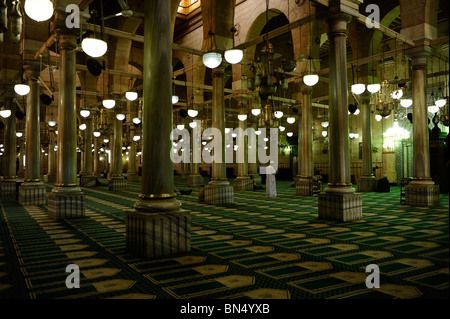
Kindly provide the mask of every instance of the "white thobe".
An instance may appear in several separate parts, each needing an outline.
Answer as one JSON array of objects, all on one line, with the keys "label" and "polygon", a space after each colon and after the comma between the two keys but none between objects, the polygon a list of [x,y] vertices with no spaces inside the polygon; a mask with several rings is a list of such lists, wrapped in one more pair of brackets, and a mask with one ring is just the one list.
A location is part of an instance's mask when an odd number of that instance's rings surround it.
[{"label": "white thobe", "polygon": [[276,197],[277,195],[276,186],[275,169],[271,166],[270,165],[266,167],[266,195],[269,197]]}]

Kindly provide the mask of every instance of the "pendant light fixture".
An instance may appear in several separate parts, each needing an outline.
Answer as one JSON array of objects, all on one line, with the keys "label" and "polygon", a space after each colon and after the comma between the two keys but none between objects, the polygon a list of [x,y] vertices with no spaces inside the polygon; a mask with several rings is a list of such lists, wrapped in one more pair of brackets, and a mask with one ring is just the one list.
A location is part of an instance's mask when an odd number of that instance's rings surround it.
[{"label": "pendant light fixture", "polygon": [[25,13],[32,19],[38,22],[45,21],[51,18],[53,14],[54,10],[52,2],[49,0],[26,0],[24,5]]},{"label": "pendant light fixture", "polygon": [[232,43],[233,49],[232,49],[225,51],[224,56],[226,61],[231,64],[236,64],[240,62],[243,58],[243,51],[240,49],[235,49],[234,46],[234,35],[237,30],[234,26],[230,30],[232,34]]},{"label": "pendant light fixture", "polygon": [[23,96],[27,95],[30,91],[30,87],[28,85],[24,84],[16,84],[14,87],[14,91],[19,95]]},{"label": "pendant light fixture", "polygon": [[[192,72],[191,85],[191,108],[187,110],[187,112],[190,117],[195,118],[198,114],[198,109],[197,111],[194,107],[194,69],[192,69],[191,74]],[[193,54],[191,54],[192,60],[192,67],[194,62],[193,59]],[[193,128],[192,125],[191,127]]]},{"label": "pendant light fixture", "polygon": [[94,13],[94,33],[90,36],[92,37],[87,37],[83,39],[81,45],[84,52],[88,55],[94,58],[97,58],[102,56],[106,53],[108,46],[107,48],[107,44],[103,39],[103,26],[104,22],[103,17],[103,0],[100,1],[100,3],[102,20],[101,35],[101,39],[97,38],[95,30],[95,19],[96,15]]},{"label": "pendant light fixture", "polygon": [[317,74],[313,74],[312,70],[312,66],[313,60],[311,52],[312,50],[312,32],[311,11],[311,3],[309,3],[309,14],[310,42],[310,54],[308,57],[307,67],[308,69],[308,74],[304,76],[303,75],[303,80],[304,84],[311,87],[316,85],[317,84],[319,80],[319,76]]},{"label": "pendant light fixture", "polygon": [[86,118],[90,116],[90,111],[88,110],[84,110],[86,109],[80,111],[80,115],[84,118]]},{"label": "pendant light fixture", "polygon": [[[365,84],[361,83],[358,82],[358,72],[359,74],[358,65],[359,53],[358,38],[358,34],[356,37],[356,67],[355,71],[356,75],[356,83],[355,83],[351,86],[351,90],[355,95],[359,95],[365,92],[366,88]],[[353,64],[352,66],[352,72],[353,70]],[[353,73],[353,77],[354,79],[354,75]]]},{"label": "pendant light fixture", "polygon": [[172,104],[174,104],[178,103],[179,99],[179,98],[176,94],[175,77],[173,80],[173,84],[172,99]]},{"label": "pendant light fixture", "polygon": [[374,66],[375,64],[373,56],[373,51],[374,41],[372,36],[372,39],[372,61],[372,70],[371,68],[372,74],[372,84],[367,85],[367,90],[372,94],[378,93],[380,91],[381,87],[382,86],[378,83],[374,83],[375,74],[375,70]]},{"label": "pendant light fixture", "polygon": [[220,53],[212,51],[213,49],[212,45],[213,41],[214,34],[211,29],[210,31],[209,29],[208,35],[210,38],[211,48],[210,46],[210,51],[206,53],[202,56],[202,61],[205,66],[211,69],[213,69],[219,66],[222,62],[222,56]]}]

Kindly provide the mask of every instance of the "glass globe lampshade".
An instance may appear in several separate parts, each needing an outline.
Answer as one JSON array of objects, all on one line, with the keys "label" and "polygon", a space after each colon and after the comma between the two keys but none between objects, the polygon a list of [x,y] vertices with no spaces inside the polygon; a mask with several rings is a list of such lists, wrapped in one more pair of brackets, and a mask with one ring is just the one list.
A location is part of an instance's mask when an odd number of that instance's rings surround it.
[{"label": "glass globe lampshade", "polygon": [[141,138],[141,136],[137,135],[133,137],[133,141],[139,141]]},{"label": "glass globe lampshade", "polygon": [[245,114],[240,114],[236,117],[238,117],[239,121],[245,121],[247,119],[247,115]]},{"label": "glass globe lampshade", "polygon": [[365,93],[363,92],[367,89],[366,88],[365,84],[355,84],[351,86],[351,88],[352,92],[356,95],[361,95],[359,94]]},{"label": "glass globe lampshade", "polygon": [[79,129],[83,131],[84,130],[87,128],[86,124],[81,124],[79,127]]},{"label": "glass globe lampshade", "polygon": [[28,94],[30,91],[30,87],[28,85],[24,84],[16,84],[14,87],[14,91],[19,95],[23,96]]},{"label": "glass globe lampshade", "polygon": [[317,84],[319,80],[319,76],[315,74],[308,74],[303,77],[303,83],[309,86],[313,86]]},{"label": "glass globe lampshade", "polygon": [[391,95],[393,99],[401,99],[401,98],[403,95],[403,90],[401,89],[399,89],[393,92],[392,93]]},{"label": "glass globe lampshade", "polygon": [[126,96],[127,100],[131,101],[135,101],[138,97],[138,93],[136,92],[129,91],[125,93],[125,98]]},{"label": "glass globe lampshade", "polygon": [[177,124],[177,129],[181,131],[182,130],[183,130],[185,126],[183,124],[179,124],[178,126]]},{"label": "glass globe lampshade", "polygon": [[82,41],[81,45],[84,52],[88,55],[94,58],[97,58],[102,56],[106,53],[107,49],[107,43],[104,41],[100,39],[92,38],[86,38]]},{"label": "glass globe lampshade", "polygon": [[97,131],[94,131],[93,134],[93,136],[97,138],[101,136],[101,133]]},{"label": "glass globe lampshade", "polygon": [[371,93],[374,94],[380,91],[381,87],[381,85],[379,84],[370,84],[367,86],[367,90]]},{"label": "glass globe lampshade", "polygon": [[105,99],[107,100],[103,100],[102,103],[103,106],[108,109],[111,109],[115,107],[115,100],[109,99]]},{"label": "glass globe lampshade", "polygon": [[283,126],[279,126],[279,130],[282,132],[285,131],[285,127]]},{"label": "glass globe lampshade", "polygon": [[401,99],[400,102],[401,106],[405,108],[411,107],[410,106],[413,104],[413,100],[411,99]]},{"label": "glass globe lampshade", "polygon": [[428,112],[433,113],[437,113],[439,111],[439,107],[435,105],[431,105],[433,106],[428,106]]},{"label": "glass globe lampshade", "polygon": [[327,131],[322,131],[322,133],[321,133],[323,137],[327,137],[327,133],[328,135]]},{"label": "glass globe lampshade", "polygon": [[265,141],[263,142],[268,142],[269,140],[267,137],[263,139]]},{"label": "glass globe lampshade", "polygon": [[225,128],[224,132],[225,130],[225,134],[226,134],[230,133],[231,129],[229,128]]},{"label": "glass globe lampshade", "polygon": [[281,111],[275,111],[274,114],[275,117],[278,118],[278,119],[283,117],[283,112]]},{"label": "glass globe lampshade", "polygon": [[376,122],[377,120],[378,122],[382,120],[382,116],[379,114],[375,115]]},{"label": "glass globe lampshade", "polygon": [[193,121],[194,122],[190,122],[189,125],[192,129],[193,128],[197,127],[197,122]]},{"label": "glass globe lampshade", "polygon": [[172,98],[172,104],[174,104],[178,102],[179,101],[179,97],[177,95],[173,95]]},{"label": "glass globe lampshade", "polygon": [[359,109],[355,109],[357,110],[354,112],[354,115],[359,115],[360,114],[360,110]]},{"label": "glass globe lampshade", "polygon": [[106,144],[109,142],[109,139],[106,138],[102,141]]},{"label": "glass globe lampshade", "polygon": [[446,104],[446,100],[442,98],[439,99],[435,101],[435,105],[439,107],[440,109],[440,107],[444,107]]},{"label": "glass globe lampshade", "polygon": [[10,117],[12,113],[11,110],[1,110],[0,112],[0,116],[4,118],[5,118],[5,119]]},{"label": "glass globe lampshade", "polygon": [[198,114],[198,110],[191,109],[190,108],[187,112],[190,117],[195,118]]},{"label": "glass globe lampshade", "polygon": [[38,22],[45,21],[49,19],[50,19],[53,14],[54,11],[52,2],[49,0],[26,0],[24,5],[25,13],[32,19]]},{"label": "glass globe lampshade", "polygon": [[141,121],[139,118],[135,117],[136,118],[132,118],[134,119],[132,120],[134,124],[138,125],[142,122]]},{"label": "glass globe lampshade", "polygon": [[261,112],[262,111],[258,108],[259,109],[252,109],[251,112],[254,116],[258,116]]},{"label": "glass globe lampshade", "polygon": [[288,137],[292,137],[293,136],[293,132],[288,132],[287,135]]},{"label": "glass globe lampshade", "polygon": [[287,119],[287,123],[291,124],[295,123],[295,118],[293,117],[288,117]]},{"label": "glass globe lampshade", "polygon": [[228,63],[233,64],[235,64],[240,63],[243,57],[243,51],[239,49],[231,49],[224,52],[225,59]]},{"label": "glass globe lampshade", "polygon": [[325,128],[327,128],[329,126],[329,122],[327,121],[325,121],[321,123],[321,126]]},{"label": "glass globe lampshade", "polygon": [[50,120],[49,119],[48,124],[50,127],[54,127],[56,125],[56,121],[52,120]]},{"label": "glass globe lampshade", "polygon": [[116,119],[120,121],[123,121],[125,118],[126,117],[125,114],[120,113],[116,115]]},{"label": "glass globe lampshade", "polygon": [[237,135],[236,133],[232,133],[231,135],[234,139],[235,137],[236,139]]},{"label": "glass globe lampshade", "polygon": [[83,118],[85,118],[89,117],[90,113],[90,111],[88,110],[82,110],[81,109],[80,114]]},{"label": "glass globe lampshade", "polygon": [[262,132],[258,130],[254,132],[256,133],[255,134],[259,136],[261,133]]},{"label": "glass globe lampshade", "polygon": [[219,66],[222,62],[222,57],[220,53],[214,52],[209,52],[205,54],[204,54],[202,58],[203,64],[207,67],[213,69]]},{"label": "glass globe lampshade", "polygon": [[20,138],[24,135],[23,134],[22,132],[16,132],[16,137]]}]

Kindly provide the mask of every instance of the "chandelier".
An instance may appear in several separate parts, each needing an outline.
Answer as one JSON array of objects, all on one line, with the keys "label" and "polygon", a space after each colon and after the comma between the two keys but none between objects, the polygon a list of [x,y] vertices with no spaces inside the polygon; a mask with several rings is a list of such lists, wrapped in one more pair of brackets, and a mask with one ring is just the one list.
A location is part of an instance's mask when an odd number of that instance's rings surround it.
[{"label": "chandelier", "polygon": [[387,138],[398,141],[401,140],[407,139],[411,136],[410,135],[409,131],[405,130],[405,129],[400,127],[397,119],[395,119],[394,122],[394,126],[390,128],[382,135],[386,138]]}]

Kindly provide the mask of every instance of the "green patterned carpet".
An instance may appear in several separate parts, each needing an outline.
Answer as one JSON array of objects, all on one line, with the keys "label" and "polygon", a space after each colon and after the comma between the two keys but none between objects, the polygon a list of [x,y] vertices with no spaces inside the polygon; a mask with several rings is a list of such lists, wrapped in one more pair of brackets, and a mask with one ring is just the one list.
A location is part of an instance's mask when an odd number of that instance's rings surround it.
[{"label": "green patterned carpet", "polygon": [[[198,187],[190,195],[179,196],[184,208],[192,211],[192,250],[188,256],[148,260],[138,258],[125,252],[125,212],[132,207],[140,191],[140,183],[129,183],[126,192],[109,192],[105,186],[82,190],[86,193],[86,218],[73,220],[57,221],[48,218],[46,206],[22,207],[12,198],[1,198],[0,227],[0,298],[40,299],[45,298],[123,298],[176,299],[195,298],[225,299],[372,298],[394,299],[427,298],[449,298],[449,248],[448,243],[449,195],[441,195],[441,206],[432,208],[408,207],[400,203],[400,188],[392,187],[390,193],[363,193],[363,220],[348,223],[324,221],[317,218],[317,197],[309,198],[297,197],[289,182],[278,181],[278,198],[266,198],[264,190],[253,192],[235,192],[233,205],[215,206],[198,203]],[[67,264],[76,263],[81,269],[81,288],[68,290],[65,285]],[[381,272],[381,288],[367,290],[365,267],[370,264],[378,264]],[[177,175],[176,184],[179,189],[186,189],[184,182]],[[48,192],[54,186],[47,184]]]}]

